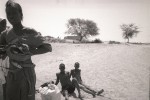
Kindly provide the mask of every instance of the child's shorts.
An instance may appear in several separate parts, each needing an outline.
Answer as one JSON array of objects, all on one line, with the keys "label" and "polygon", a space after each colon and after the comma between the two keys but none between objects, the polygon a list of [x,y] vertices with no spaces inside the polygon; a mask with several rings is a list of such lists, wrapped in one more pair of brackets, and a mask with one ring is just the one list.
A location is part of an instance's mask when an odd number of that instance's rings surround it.
[{"label": "child's shorts", "polygon": [[74,93],[75,89],[75,86],[71,85],[65,85],[67,86],[62,86],[62,92],[66,90],[67,90],[69,94],[70,94]]}]

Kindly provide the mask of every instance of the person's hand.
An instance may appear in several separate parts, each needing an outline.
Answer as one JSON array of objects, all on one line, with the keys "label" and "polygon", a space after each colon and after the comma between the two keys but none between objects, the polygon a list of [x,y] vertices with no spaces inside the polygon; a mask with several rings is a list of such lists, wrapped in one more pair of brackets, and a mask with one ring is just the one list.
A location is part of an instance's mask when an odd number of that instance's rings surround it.
[{"label": "person's hand", "polygon": [[26,54],[30,53],[29,48],[30,47],[26,44],[21,44],[21,46],[19,48],[22,52]]}]

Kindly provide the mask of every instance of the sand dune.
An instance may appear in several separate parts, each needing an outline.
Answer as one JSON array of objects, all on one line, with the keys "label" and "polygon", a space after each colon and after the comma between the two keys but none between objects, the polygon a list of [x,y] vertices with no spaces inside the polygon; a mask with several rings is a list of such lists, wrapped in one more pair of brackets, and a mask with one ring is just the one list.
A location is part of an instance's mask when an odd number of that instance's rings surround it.
[{"label": "sand dune", "polygon": [[[36,86],[37,88],[43,83],[49,80],[53,80],[57,78],[56,77],[55,73],[59,71],[58,67],[60,63],[62,63],[66,64],[66,70],[69,70],[68,71],[73,68],[75,62],[79,62],[81,66],[82,72],[82,77],[85,83],[97,90],[100,90],[102,87],[105,91],[103,94],[106,98],[98,97],[94,99],[92,99],[92,96],[82,91],[81,93],[85,96],[84,100],[106,100],[109,98],[113,100],[149,100],[149,76],[150,60],[149,62],[150,56],[150,45],[137,45],[131,44],[127,45],[123,44],[72,44],[60,44],[54,43],[53,45],[52,43],[53,51],[54,52],[40,55],[37,55],[32,57],[33,61],[36,65],[37,82]],[[37,100],[40,100],[40,97],[38,93],[36,96]],[[74,100],[73,97],[72,100]]]}]

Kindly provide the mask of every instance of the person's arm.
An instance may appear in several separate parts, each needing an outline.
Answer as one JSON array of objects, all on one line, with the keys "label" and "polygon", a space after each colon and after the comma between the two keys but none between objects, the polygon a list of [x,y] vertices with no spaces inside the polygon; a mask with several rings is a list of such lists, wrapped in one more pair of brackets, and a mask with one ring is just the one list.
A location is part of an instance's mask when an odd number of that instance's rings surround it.
[{"label": "person's arm", "polygon": [[6,52],[5,48],[7,44],[6,41],[6,33],[7,31],[6,30],[4,31],[0,34],[0,54],[6,54]]},{"label": "person's arm", "polygon": [[52,48],[50,44],[45,44],[41,45],[35,49],[31,51],[33,55],[47,53],[48,52],[52,52]]},{"label": "person's arm", "polygon": [[69,76],[70,79],[72,75],[72,71],[71,69]]},{"label": "person's arm", "polygon": [[80,79],[82,83],[81,73],[81,69],[80,71],[79,75],[80,73]]},{"label": "person's arm", "polygon": [[0,34],[0,45],[6,45],[7,44],[6,41],[6,35],[7,31],[6,30],[1,33]]},{"label": "person's arm", "polygon": [[55,84],[56,85],[58,85],[59,81],[58,73],[57,75],[56,73],[57,78]]},{"label": "person's arm", "polygon": [[27,33],[27,36],[24,36],[22,40],[22,42],[29,45],[30,53],[31,51],[32,55],[41,54],[49,52],[52,52],[52,48],[50,44],[46,42],[44,38],[41,34],[41,33],[36,31],[36,30],[30,28],[27,28],[23,30]]}]

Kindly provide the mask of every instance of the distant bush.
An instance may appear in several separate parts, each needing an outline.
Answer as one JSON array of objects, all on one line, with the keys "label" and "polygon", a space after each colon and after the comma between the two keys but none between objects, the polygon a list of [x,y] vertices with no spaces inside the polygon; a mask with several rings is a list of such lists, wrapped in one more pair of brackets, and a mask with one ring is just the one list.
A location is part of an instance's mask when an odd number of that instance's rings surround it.
[{"label": "distant bush", "polygon": [[50,41],[53,43],[63,43],[67,42],[63,39],[55,38]]},{"label": "distant bush", "polygon": [[80,42],[83,43],[91,43],[91,41],[84,39]]},{"label": "distant bush", "polygon": [[120,42],[116,41],[109,41],[109,44],[120,44]]},{"label": "distant bush", "polygon": [[91,42],[93,43],[103,43],[100,39],[96,39]]},{"label": "distant bush", "polygon": [[130,42],[130,44],[143,45],[150,45],[150,43],[146,43],[138,42]]},{"label": "distant bush", "polygon": [[64,39],[56,38],[50,36],[46,36],[43,38],[46,42],[51,43],[65,43],[66,41]]}]

